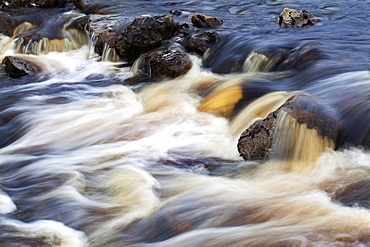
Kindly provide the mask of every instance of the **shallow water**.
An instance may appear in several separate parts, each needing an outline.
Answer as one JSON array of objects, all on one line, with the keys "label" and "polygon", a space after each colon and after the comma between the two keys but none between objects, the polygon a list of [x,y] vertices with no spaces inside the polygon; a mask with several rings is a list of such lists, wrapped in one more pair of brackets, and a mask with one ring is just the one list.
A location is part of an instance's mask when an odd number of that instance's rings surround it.
[{"label": "shallow water", "polygon": [[[130,20],[142,14],[166,14],[176,9],[222,17],[226,24],[221,28],[235,33],[210,51],[205,59],[193,56],[193,68],[183,77],[151,84],[124,85],[123,81],[134,73],[120,62],[100,61],[98,55],[91,52],[91,44],[86,40],[82,47],[63,52],[55,51],[36,55],[26,54],[42,65],[44,73],[37,77],[10,78],[0,70],[0,246],[161,246],[370,246],[370,196],[368,192],[370,156],[369,148],[370,114],[369,30],[366,22],[370,15],[370,1],[349,1],[233,1],[110,1],[104,17],[113,20]],[[332,142],[288,117],[280,123],[280,138],[275,142],[276,152],[269,161],[243,161],[237,150],[237,141],[241,132],[257,118],[262,118],[280,106],[288,98],[296,93],[313,95],[335,112],[342,127],[339,149],[334,150]],[[299,29],[279,28],[277,17],[284,7],[307,10],[323,22],[312,27]],[[308,59],[292,60],[293,67],[273,67],[274,60],[257,54],[273,54],[277,50]],[[240,71],[225,73],[232,59],[243,61]],[[0,56],[17,54],[15,47],[7,45]],[[293,141],[301,142],[287,155],[286,150]],[[1,35],[0,43],[3,48],[10,38]],[[177,21],[189,21],[186,16],[178,16]]]}]

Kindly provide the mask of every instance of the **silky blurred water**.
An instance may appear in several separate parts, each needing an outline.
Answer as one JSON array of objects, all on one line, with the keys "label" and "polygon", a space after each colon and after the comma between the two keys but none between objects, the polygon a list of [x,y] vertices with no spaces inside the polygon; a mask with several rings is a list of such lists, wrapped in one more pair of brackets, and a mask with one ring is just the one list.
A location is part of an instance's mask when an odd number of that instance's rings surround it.
[{"label": "silky blurred water", "polygon": [[[45,70],[37,77],[12,78],[0,69],[0,246],[366,246],[370,244],[370,227],[369,194],[366,186],[369,180],[370,153],[365,144],[369,141],[370,99],[370,53],[368,20],[370,16],[370,1],[215,1],[105,1],[110,5],[97,17],[115,21],[129,21],[141,15],[162,15],[176,9],[193,13],[200,13],[224,18],[224,26],[218,30],[232,32],[230,38],[209,53],[209,60],[192,55],[193,67],[186,75],[175,79],[137,85],[125,85],[123,81],[134,74],[123,62],[100,61],[88,42],[80,48],[68,51],[26,56],[31,57]],[[314,131],[300,126],[297,132],[308,144],[295,157],[310,157],[287,160],[243,161],[237,150],[237,141],[241,132],[257,118],[265,117],[269,112],[279,107],[289,96],[299,93],[313,95],[336,111],[343,130],[340,148],[336,150]],[[307,47],[320,54],[303,66],[279,71],[264,70],[259,55],[242,70],[232,73],[218,73],[216,67],[225,68],[230,59],[264,51],[270,52],[282,48],[294,54]],[[243,100],[235,106],[233,115],[224,115],[200,110],[205,97],[230,88],[243,88]],[[307,10],[322,22],[311,27],[286,29],[278,26],[278,16],[284,7]],[[276,143],[282,151],[289,140],[283,133]],[[11,45],[0,55],[19,55]],[[336,198],[348,191],[350,204]],[[188,16],[174,16],[176,21],[189,22]],[[0,36],[1,48],[9,41],[9,37]],[[289,119],[283,124],[297,124]],[[291,129],[289,125],[281,128]]]}]

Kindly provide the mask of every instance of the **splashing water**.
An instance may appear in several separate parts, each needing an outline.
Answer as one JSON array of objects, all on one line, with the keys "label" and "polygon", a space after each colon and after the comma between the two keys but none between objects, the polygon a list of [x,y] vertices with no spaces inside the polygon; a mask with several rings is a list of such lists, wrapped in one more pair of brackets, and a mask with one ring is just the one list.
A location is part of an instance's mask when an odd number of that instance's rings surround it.
[{"label": "splashing water", "polygon": [[[66,30],[68,38],[78,38],[78,45],[50,45],[42,45],[42,40],[32,49],[13,46],[16,38],[1,36],[1,59],[7,55],[26,57],[43,69],[43,73],[35,77],[27,76],[16,80],[1,75],[0,140],[0,245],[65,246],[365,246],[369,244],[370,221],[368,184],[370,175],[369,126],[370,73],[356,64],[346,63],[345,69],[332,59],[322,58],[301,66],[302,60],[295,60],[300,48],[307,47],[298,40],[283,64],[280,59],[261,52],[274,39],[268,32],[259,33],[253,38],[232,40],[214,54],[209,50],[207,55],[228,67],[224,51],[240,60],[240,71],[226,74],[211,72],[216,66],[206,69],[204,60],[192,55],[193,67],[187,74],[178,78],[145,85],[128,86],[121,83],[133,74],[129,68],[120,66],[123,62],[116,61],[111,49],[101,58],[92,53],[93,35]],[[237,141],[241,133],[258,119],[262,119],[280,107],[294,95],[313,95],[335,110],[342,128],[338,142],[323,135],[283,111],[278,121],[271,156],[263,160],[243,161],[237,150]],[[218,7],[236,13],[247,11],[259,11],[263,6],[275,12],[280,3],[266,1],[255,6],[240,4],[231,7],[226,4]],[[28,24],[16,28],[16,37],[38,28]],[[66,13],[69,19],[61,26],[65,27],[81,15]],[[253,46],[242,59],[238,47],[249,47],[252,42]],[[200,3],[193,1],[186,4],[189,9],[199,8]],[[316,25],[312,32],[321,32],[324,40],[328,34]],[[320,13],[337,16],[322,6]],[[272,21],[267,18],[261,27],[264,31]],[[272,34],[288,39],[280,29]],[[286,64],[300,65],[293,68],[285,69]],[[301,53],[302,57],[309,60],[309,53]],[[129,5],[139,5],[143,3],[128,1]],[[317,44],[324,52],[328,47]],[[118,2],[112,8],[122,8]],[[302,30],[294,30],[300,36]]]}]

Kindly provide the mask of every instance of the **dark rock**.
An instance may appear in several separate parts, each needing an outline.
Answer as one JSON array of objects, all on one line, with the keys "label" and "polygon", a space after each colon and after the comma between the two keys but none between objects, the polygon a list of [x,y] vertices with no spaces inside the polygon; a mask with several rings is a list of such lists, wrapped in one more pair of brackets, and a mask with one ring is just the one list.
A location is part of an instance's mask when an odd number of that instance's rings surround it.
[{"label": "dark rock", "polygon": [[10,15],[4,12],[0,11],[0,33],[10,36],[12,36],[15,25],[16,25],[14,21]]},{"label": "dark rock", "polygon": [[273,112],[268,115],[265,119],[255,121],[251,126],[242,133],[239,139],[238,144],[238,150],[241,156],[246,160],[250,160],[263,159],[269,156],[270,150],[271,152],[272,143],[275,132],[277,120],[277,112]]},{"label": "dark rock", "polygon": [[306,124],[308,129],[315,129],[319,135],[327,137],[337,143],[338,137],[340,133],[340,127],[335,112],[316,98],[308,95],[298,95],[292,97],[288,100],[277,110],[271,113],[264,119],[255,121],[252,125],[241,134],[238,143],[238,151],[245,160],[256,159],[264,159],[269,157],[276,132],[276,124],[282,112],[286,112],[300,124]]},{"label": "dark rock", "polygon": [[116,45],[117,40],[122,30],[120,27],[115,27],[107,26],[103,29],[98,31],[94,31],[94,32],[97,36],[95,47],[95,52],[102,56],[105,50],[108,48],[114,49]]},{"label": "dark rock", "polygon": [[302,11],[298,11],[294,9],[286,8],[285,7],[279,17],[279,25],[283,27],[298,27],[311,26],[320,21],[316,20],[310,13],[304,10]]},{"label": "dark rock", "polygon": [[3,59],[2,63],[3,63],[5,67],[5,71],[12,77],[18,77],[26,75],[31,75],[33,76],[39,74],[42,70],[41,68],[30,60],[23,57],[7,56]]},{"label": "dark rock", "polygon": [[213,46],[216,42],[220,35],[220,34],[214,31],[206,31],[206,32],[194,34],[191,34],[188,38],[186,43],[185,46],[188,52],[192,52],[202,56],[207,49]]},{"label": "dark rock", "polygon": [[90,33],[92,33],[93,39],[95,43],[94,47],[97,54],[102,55],[104,50],[108,47],[114,50],[115,43],[123,30],[128,24],[125,19],[119,19],[113,20],[107,16],[103,15],[89,15],[90,22],[88,26]]},{"label": "dark rock", "polygon": [[155,50],[151,51],[140,56],[138,60],[136,61],[134,66],[139,73],[146,75],[152,78],[164,79],[165,78],[174,78],[182,75],[188,72],[192,68],[192,63],[190,59],[186,53],[181,46],[175,45],[168,46],[162,47]]},{"label": "dark rock", "polygon": [[116,51],[119,56],[130,63],[132,63],[142,54],[152,49],[156,48],[160,46],[162,41],[169,39],[175,35],[178,31],[178,25],[174,21],[172,17],[164,15],[166,16],[162,16],[146,17],[136,18],[133,22],[126,27],[122,33],[118,38],[115,45]]},{"label": "dark rock", "polygon": [[221,18],[215,17],[199,14],[193,14],[191,18],[191,22],[192,22],[194,26],[203,28],[204,27],[218,27],[222,25],[223,25],[223,21]]}]

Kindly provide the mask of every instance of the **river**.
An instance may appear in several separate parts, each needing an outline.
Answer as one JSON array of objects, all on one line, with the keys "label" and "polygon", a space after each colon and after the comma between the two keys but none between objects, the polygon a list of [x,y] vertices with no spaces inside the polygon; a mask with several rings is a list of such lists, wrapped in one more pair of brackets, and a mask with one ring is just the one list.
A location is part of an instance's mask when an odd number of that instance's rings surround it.
[{"label": "river", "polygon": [[[66,50],[26,54],[44,68],[42,75],[12,78],[0,69],[0,246],[244,246],[370,246],[370,194],[368,190],[370,170],[370,71],[370,0],[329,1],[277,0],[228,1],[224,0],[190,1],[123,1],[113,0],[105,10],[104,17],[113,22],[131,20],[143,14],[154,15],[168,14],[172,10],[180,10],[220,17],[225,21],[222,29],[233,34],[208,52],[203,61],[199,56],[191,55],[193,66],[188,73],[175,79],[135,85],[125,85],[124,80],[132,76],[134,72],[123,62],[102,61],[93,51],[93,41],[82,39],[79,47],[68,46]],[[311,130],[300,133],[310,145],[299,147],[299,159],[278,159],[243,161],[236,146],[239,136],[256,118],[263,117],[295,93],[313,95],[336,112],[343,130],[338,149],[327,145],[317,148],[320,138]],[[236,85],[244,88],[244,99],[228,116],[200,110],[205,96]],[[284,7],[308,11],[322,22],[305,28],[284,28],[279,26],[278,17]],[[258,54],[288,51],[302,56],[292,62],[293,69],[270,70]],[[10,55],[19,55],[20,50],[10,37],[0,35],[0,58]],[[57,16],[80,16],[80,13],[37,9],[36,14],[45,13],[44,19],[51,20]],[[233,71],[232,60],[241,58],[255,59],[239,71]],[[281,150],[292,141],[282,134],[276,145]],[[7,11],[11,13],[30,14],[29,9],[18,8]],[[176,21],[190,22],[187,16],[175,16]]]}]

